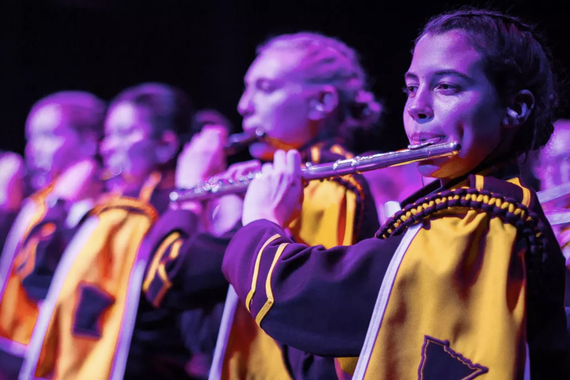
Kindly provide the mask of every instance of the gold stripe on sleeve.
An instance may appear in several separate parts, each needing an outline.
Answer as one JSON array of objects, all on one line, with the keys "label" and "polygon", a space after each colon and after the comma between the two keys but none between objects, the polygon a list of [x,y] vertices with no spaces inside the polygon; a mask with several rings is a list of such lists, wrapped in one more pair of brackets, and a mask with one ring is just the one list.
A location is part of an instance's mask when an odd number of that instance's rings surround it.
[{"label": "gold stripe on sleeve", "polygon": [[[167,276],[165,266],[165,262],[160,262],[157,272],[159,276],[162,280],[162,286],[160,290],[157,294],[152,302],[153,305],[158,308],[162,302],[163,299],[168,289],[172,288],[172,283]],[[178,256],[180,248],[182,245],[182,240],[177,240],[172,244],[171,253],[168,258],[174,258]]]},{"label": "gold stripe on sleeve", "polygon": [[165,265],[173,259],[177,257],[179,253],[182,244],[182,240],[176,240],[172,245],[169,256],[165,259],[161,261],[158,267],[158,271],[159,276],[163,281],[168,288],[172,285],[170,280],[166,272]]},{"label": "gold stripe on sleeve", "polygon": [[179,238],[180,234],[179,232],[174,232],[166,237],[155,252],[150,268],[143,284],[143,291],[147,291],[151,283],[155,276],[163,254],[170,245]]},{"label": "gold stripe on sleeve", "polygon": [[265,248],[272,242],[277,239],[281,237],[279,234],[275,234],[266,241],[258,253],[255,264],[254,271],[252,278],[252,282],[251,289],[247,296],[245,304],[248,312],[251,312],[250,308],[250,304],[256,290],[256,285],[259,272],[260,263],[262,254]]},{"label": "gold stripe on sleeve", "polygon": [[266,302],[259,312],[256,317],[256,323],[259,325],[270,309],[274,303],[274,298],[271,286],[271,279],[274,268],[276,264],[286,247],[287,247],[288,243],[284,243],[279,246],[277,251],[275,255],[266,280],[266,290],[267,300]]}]

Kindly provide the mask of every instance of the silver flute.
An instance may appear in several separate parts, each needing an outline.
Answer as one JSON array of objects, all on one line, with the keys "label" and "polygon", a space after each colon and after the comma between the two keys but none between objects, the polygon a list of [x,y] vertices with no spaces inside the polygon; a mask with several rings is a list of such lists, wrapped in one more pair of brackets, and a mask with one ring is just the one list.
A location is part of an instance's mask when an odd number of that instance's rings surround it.
[{"label": "silver flute", "polygon": [[233,134],[228,137],[228,141],[224,147],[224,152],[226,156],[231,155],[236,153],[255,142],[260,141],[265,136],[265,132],[261,128],[257,128],[253,133],[245,133],[247,132]]},{"label": "silver flute", "polygon": [[[437,143],[438,139],[434,139],[415,145],[409,145],[407,149],[393,152],[382,153],[345,159],[330,163],[312,165],[307,163],[302,170],[302,177],[305,181],[318,180],[358,173],[433,159],[457,155],[462,147],[458,142]],[[211,179],[195,187],[188,189],[180,189],[170,193],[170,200],[174,202],[195,201],[207,200],[229,194],[236,194],[245,193],[250,183],[256,178],[262,177],[260,172],[252,172],[233,179]]]}]

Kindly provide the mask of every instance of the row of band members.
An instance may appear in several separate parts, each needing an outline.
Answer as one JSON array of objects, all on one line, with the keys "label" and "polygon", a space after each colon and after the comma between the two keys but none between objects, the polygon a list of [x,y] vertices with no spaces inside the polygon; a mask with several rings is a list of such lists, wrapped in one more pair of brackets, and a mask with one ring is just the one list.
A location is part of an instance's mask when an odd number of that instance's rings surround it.
[{"label": "row of band members", "polygon": [[[310,32],[278,36],[261,46],[245,77],[245,90],[238,106],[246,132],[263,126],[267,137],[249,148],[256,161],[228,166],[223,150],[229,132],[222,121],[207,113],[180,154],[181,134],[193,129],[191,105],[183,92],[163,84],[144,84],[122,91],[108,106],[91,94],[65,91],[44,98],[33,106],[26,123],[26,167],[34,193],[22,201],[18,174],[24,168],[15,155],[5,154],[2,160],[5,187],[2,220],[7,234],[0,264],[0,378],[118,379],[123,378],[326,379],[341,378],[392,379],[525,378],[563,378],[566,369],[565,260],[533,190],[521,183],[517,158],[545,145],[553,131],[552,119],[557,100],[549,53],[533,29],[515,17],[474,8],[433,17],[417,38],[406,80],[407,101],[402,117],[411,144],[434,138],[460,141],[462,152],[456,157],[430,160],[417,167],[422,176],[438,179],[401,202],[404,209],[388,219],[381,206],[387,199],[400,201],[419,178],[399,171],[370,174],[377,205],[362,174],[301,184],[300,162],[321,163],[352,156],[342,147],[354,126],[374,125],[382,108],[372,95],[355,51],[337,39]],[[189,188],[223,172],[232,177],[251,170],[261,170],[264,176],[252,184],[244,199],[234,194],[210,201],[169,204],[168,194],[175,188]],[[550,152],[559,165],[543,162],[542,184],[560,177],[568,150],[557,141]],[[561,137],[570,130],[561,126]]]}]

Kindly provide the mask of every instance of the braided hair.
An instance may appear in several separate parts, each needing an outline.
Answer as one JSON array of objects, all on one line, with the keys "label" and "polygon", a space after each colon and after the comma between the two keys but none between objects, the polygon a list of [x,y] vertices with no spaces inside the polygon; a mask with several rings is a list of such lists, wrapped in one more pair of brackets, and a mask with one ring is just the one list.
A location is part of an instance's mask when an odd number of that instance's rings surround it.
[{"label": "braided hair", "polygon": [[268,50],[279,49],[294,49],[302,53],[301,62],[299,66],[305,81],[312,84],[326,84],[334,86],[338,92],[339,100],[337,119],[327,125],[326,132],[331,137],[349,138],[354,128],[368,128],[374,125],[378,120],[382,111],[382,107],[373,94],[368,90],[367,75],[359,61],[359,57],[355,50],[338,39],[313,32],[302,32],[294,34],[285,34],[272,38],[257,48],[258,55]]}]

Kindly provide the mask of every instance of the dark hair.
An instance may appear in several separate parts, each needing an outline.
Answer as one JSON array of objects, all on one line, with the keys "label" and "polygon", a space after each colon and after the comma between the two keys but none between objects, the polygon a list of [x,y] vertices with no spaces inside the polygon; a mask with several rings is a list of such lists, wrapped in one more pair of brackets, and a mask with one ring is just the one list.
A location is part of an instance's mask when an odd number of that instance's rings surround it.
[{"label": "dark hair", "polygon": [[542,147],[547,143],[553,131],[554,111],[558,104],[555,76],[552,69],[550,52],[545,44],[541,43],[542,38],[535,28],[516,17],[493,11],[465,7],[458,10],[436,16],[429,21],[415,41],[415,46],[425,34],[437,35],[454,30],[463,31],[472,46],[483,55],[486,74],[495,87],[502,102],[506,105],[509,98],[522,89],[528,89],[535,97],[534,109],[526,122],[519,128],[514,138],[511,150],[517,156]]},{"label": "dark hair", "polygon": [[209,124],[214,124],[223,126],[227,130],[228,134],[232,134],[235,128],[230,120],[220,112],[214,109],[204,109],[196,112],[193,119],[191,132],[192,134],[199,133],[203,128],[205,126]]},{"label": "dark hair", "polygon": [[39,110],[48,105],[56,105],[60,107],[69,127],[75,130],[78,134],[92,133],[94,138],[98,140],[103,136],[103,125],[106,108],[106,103],[91,93],[80,91],[61,91],[49,95],[36,102],[31,109],[26,124],[29,123],[30,118]]},{"label": "dark hair", "polygon": [[167,130],[174,131],[178,136],[189,132],[191,128],[194,111],[190,99],[182,90],[166,84],[158,83],[145,83],[129,88],[123,91],[112,100],[110,108],[125,102],[131,103],[148,111],[153,129],[153,133],[160,134]]}]

